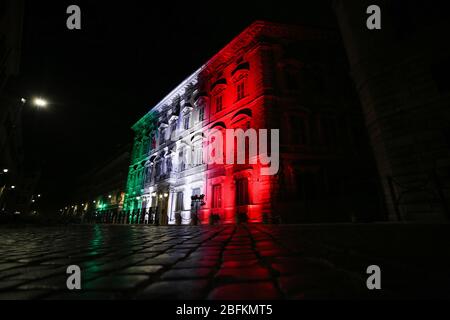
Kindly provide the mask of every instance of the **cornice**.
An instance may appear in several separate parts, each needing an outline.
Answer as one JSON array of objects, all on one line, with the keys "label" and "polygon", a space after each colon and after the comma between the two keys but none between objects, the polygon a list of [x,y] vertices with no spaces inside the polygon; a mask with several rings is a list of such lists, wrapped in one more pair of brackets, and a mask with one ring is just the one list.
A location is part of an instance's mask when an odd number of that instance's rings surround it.
[{"label": "cornice", "polygon": [[187,88],[191,86],[195,86],[198,82],[199,76],[206,75],[218,69],[223,65],[228,65],[231,61],[251,47],[264,40],[264,38],[282,38],[305,39],[327,39],[334,34],[326,30],[325,32],[321,29],[275,23],[258,20],[254,22],[231,41],[202,66],[189,76],[168,94],[143,117],[132,126],[132,129],[136,131],[152,114],[163,112],[164,106],[171,105],[174,99],[183,96]]}]

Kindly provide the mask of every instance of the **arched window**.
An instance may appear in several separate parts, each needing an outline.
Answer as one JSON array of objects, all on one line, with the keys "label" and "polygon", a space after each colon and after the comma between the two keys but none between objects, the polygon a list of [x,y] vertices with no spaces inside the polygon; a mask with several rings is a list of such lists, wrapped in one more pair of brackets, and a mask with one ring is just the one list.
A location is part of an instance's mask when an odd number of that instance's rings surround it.
[{"label": "arched window", "polygon": [[200,142],[196,142],[193,147],[192,152],[193,166],[199,166],[203,164],[203,152],[202,143]]},{"label": "arched window", "polygon": [[134,159],[139,157],[140,156],[141,148],[141,142],[140,140],[136,140],[135,145],[133,152],[133,157]]},{"label": "arched window", "polygon": [[246,84],[244,80],[245,79],[241,79],[236,85],[236,94],[237,98],[236,101],[242,100],[246,95]]},{"label": "arched window", "polygon": [[204,120],[205,118],[205,107],[204,105],[200,105],[198,109],[198,121],[200,122]]},{"label": "arched window", "polygon": [[156,177],[159,177],[162,173],[162,162],[161,160],[157,160],[156,164],[155,165],[155,173]]},{"label": "arched window", "polygon": [[232,75],[232,80],[234,84],[235,90],[235,100],[236,102],[241,100],[247,96],[248,96],[248,78],[250,66],[249,63],[243,62],[242,62],[233,70]]},{"label": "arched window", "polygon": [[151,150],[154,150],[156,147],[156,136],[153,132],[151,135]]},{"label": "arched window", "polygon": [[141,152],[142,150],[141,156],[146,156],[148,154],[149,150],[149,138],[147,137],[143,139],[142,147]]},{"label": "arched window", "polygon": [[185,157],[185,153],[186,151],[185,147],[182,147],[179,152],[178,157],[178,170],[179,172],[183,172],[186,168]]},{"label": "arched window", "polygon": [[190,127],[191,114],[190,113],[186,113],[183,118],[183,128],[184,130],[188,130]]},{"label": "arched window", "polygon": [[152,168],[150,164],[149,166],[146,167],[146,181],[147,185],[149,183],[151,183]]},{"label": "arched window", "polygon": [[223,95],[221,94],[219,94],[215,96],[215,113],[218,113],[222,111],[223,107]]},{"label": "arched window", "polygon": [[169,174],[172,172],[172,157],[170,156],[166,158],[166,173]]},{"label": "arched window", "polygon": [[176,133],[177,125],[177,121],[175,120],[173,120],[170,125],[170,133],[172,137],[174,137]]},{"label": "arched window", "polygon": [[222,206],[222,186],[219,184],[217,184],[212,186],[212,208],[221,208]]},{"label": "arched window", "polygon": [[237,180],[236,181],[236,205],[240,206],[249,204],[248,187],[248,179],[246,178],[241,178]]},{"label": "arched window", "polygon": [[160,145],[164,143],[165,143],[166,139],[167,128],[166,130],[166,128],[162,128],[160,131],[160,137],[159,141]]}]

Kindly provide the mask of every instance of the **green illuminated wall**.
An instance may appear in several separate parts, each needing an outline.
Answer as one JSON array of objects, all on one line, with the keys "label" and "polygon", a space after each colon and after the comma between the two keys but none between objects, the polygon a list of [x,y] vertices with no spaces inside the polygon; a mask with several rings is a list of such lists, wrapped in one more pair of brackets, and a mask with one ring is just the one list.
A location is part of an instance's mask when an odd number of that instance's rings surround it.
[{"label": "green illuminated wall", "polygon": [[151,135],[156,133],[156,122],[157,116],[152,113],[148,113],[135,124],[132,128],[135,133],[135,138],[132,153],[131,161],[127,180],[124,207],[124,211],[131,211],[139,208],[140,204],[136,198],[141,196],[141,191],[144,187],[145,181],[145,168],[141,164],[142,162],[148,160],[146,158],[151,150]]}]

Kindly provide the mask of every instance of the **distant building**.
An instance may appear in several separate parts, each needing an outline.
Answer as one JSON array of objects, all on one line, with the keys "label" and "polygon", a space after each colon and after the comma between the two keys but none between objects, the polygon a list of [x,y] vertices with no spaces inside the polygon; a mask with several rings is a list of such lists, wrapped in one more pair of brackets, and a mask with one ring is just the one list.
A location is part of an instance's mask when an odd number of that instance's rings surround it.
[{"label": "distant building", "polygon": [[[444,220],[450,218],[449,202],[450,191],[450,43],[446,39],[450,30],[450,20],[446,9],[441,2],[425,1],[357,1],[335,0],[334,5],[350,64],[351,74],[360,99],[383,187],[389,214],[390,220]],[[381,30],[367,30],[366,20],[369,16],[366,12],[367,6],[377,4],[381,11]]]},{"label": "distant building", "polygon": [[77,183],[79,187],[75,191],[72,203],[67,203],[65,207],[60,209],[61,214],[77,218],[81,221],[86,222],[93,222],[114,223],[118,221],[119,213],[123,211],[123,204],[125,193],[125,183],[130,159],[129,144],[118,148],[113,156],[96,168],[81,177]]},{"label": "distant building", "polygon": [[31,203],[31,195],[29,192],[30,181],[35,181],[29,177],[25,177],[24,169],[22,126],[21,112],[22,104],[19,97],[15,97],[8,92],[8,85],[14,77],[18,75],[21,55],[22,34],[24,7],[24,2],[20,0],[6,0],[0,2],[0,214],[17,212],[24,213],[28,213],[29,206]]},{"label": "distant building", "polygon": [[[374,165],[366,138],[361,111],[351,94],[350,82],[346,77],[344,54],[340,54],[338,36],[332,31],[257,21],[247,28],[164,98],[133,126],[135,137],[125,196],[123,212],[118,220],[122,223],[142,223],[145,214],[150,213],[152,221],[162,225],[191,223],[194,217],[198,217],[201,223],[271,222],[310,222],[366,220],[383,220]],[[205,135],[206,130],[213,130],[238,129],[280,129],[280,168],[276,175],[261,175],[262,163],[241,165],[231,164],[208,164],[204,162],[206,146],[212,143]],[[205,195],[203,205],[191,202],[191,196]]]}]

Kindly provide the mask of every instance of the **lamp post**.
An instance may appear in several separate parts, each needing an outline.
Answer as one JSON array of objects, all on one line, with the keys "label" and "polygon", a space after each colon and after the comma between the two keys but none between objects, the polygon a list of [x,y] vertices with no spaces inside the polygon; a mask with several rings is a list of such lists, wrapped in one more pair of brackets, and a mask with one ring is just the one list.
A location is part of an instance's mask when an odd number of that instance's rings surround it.
[{"label": "lamp post", "polygon": [[7,175],[9,171],[9,169],[5,168],[0,172],[0,211],[3,211],[3,203],[2,198],[3,200],[3,195],[5,192],[7,185]]},{"label": "lamp post", "polygon": [[[36,114],[39,110],[46,109],[50,104],[48,100],[40,96],[34,97],[16,97],[12,100],[10,105],[11,109],[11,129],[6,139],[7,142],[0,148],[0,156],[8,154],[7,150],[11,148],[22,144],[21,132],[22,126],[23,111],[25,107],[30,108],[35,114],[33,127],[36,127]],[[22,176],[19,162],[14,162],[13,160],[5,159],[5,163],[1,163],[6,167],[0,168],[0,210],[4,210],[15,211],[18,206],[17,197],[19,197],[18,192],[23,193],[22,182]],[[38,194],[37,198],[31,199],[37,202]],[[33,134],[33,139],[39,139],[34,136]]]},{"label": "lamp post", "polygon": [[191,224],[194,225],[198,225],[199,219],[198,215],[198,211],[200,206],[204,206],[206,204],[204,201],[205,195],[203,194],[199,195],[195,195],[191,196],[191,206],[193,207],[191,220]]}]

